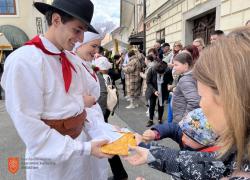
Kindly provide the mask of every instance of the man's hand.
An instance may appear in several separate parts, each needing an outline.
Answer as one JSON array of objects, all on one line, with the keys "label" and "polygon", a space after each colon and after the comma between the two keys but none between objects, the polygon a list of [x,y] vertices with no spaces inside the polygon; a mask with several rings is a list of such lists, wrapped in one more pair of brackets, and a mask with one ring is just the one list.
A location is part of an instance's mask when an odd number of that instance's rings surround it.
[{"label": "man's hand", "polygon": [[100,148],[104,145],[108,143],[108,140],[101,140],[99,141],[91,141],[91,155],[92,155],[99,158],[110,158],[113,156],[111,155],[107,155],[109,154],[102,153]]},{"label": "man's hand", "polygon": [[96,102],[96,100],[94,96],[87,95],[83,96],[83,98],[85,107],[89,108],[93,106]]},{"label": "man's hand", "polygon": [[114,131],[121,132],[122,131],[120,127],[116,125],[112,125],[114,130]]},{"label": "man's hand", "polygon": [[148,141],[155,140],[156,136],[155,138],[155,132],[152,130],[149,129],[145,131],[142,136],[143,140]]}]

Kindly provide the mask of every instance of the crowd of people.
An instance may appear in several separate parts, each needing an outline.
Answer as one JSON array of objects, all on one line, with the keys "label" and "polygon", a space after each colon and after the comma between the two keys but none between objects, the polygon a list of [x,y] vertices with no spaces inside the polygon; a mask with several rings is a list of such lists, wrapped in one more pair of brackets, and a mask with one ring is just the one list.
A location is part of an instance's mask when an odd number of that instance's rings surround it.
[{"label": "crowd of people", "polygon": [[[194,79],[198,84],[198,93],[200,97],[199,104],[203,110],[196,109],[190,112],[183,118],[179,124],[173,123],[162,125],[158,125],[144,132],[142,137],[138,135],[139,147],[132,147],[137,153],[127,158],[130,163],[134,165],[142,164],[147,162],[152,167],[172,175],[174,179],[250,179],[249,164],[249,115],[248,100],[242,91],[249,93],[249,85],[245,84],[247,81],[247,68],[249,65],[249,59],[247,54],[249,53],[250,34],[249,27],[243,27],[233,31],[227,35],[220,36],[216,41],[212,38],[212,43],[202,51],[194,67],[192,72]],[[159,145],[153,142],[148,144],[143,143],[143,140],[158,140],[166,137],[173,138],[180,146],[181,150],[176,150]],[[235,47],[240,47],[240,50],[234,51]],[[138,180],[144,179],[143,177],[139,177]],[[204,124],[206,117],[208,122]]]},{"label": "crowd of people", "polygon": [[[124,97],[129,103],[126,109],[133,109],[139,106],[138,102],[142,97],[148,109],[145,114],[149,119],[146,125],[148,128],[154,124],[154,118],[156,118],[160,124],[163,123],[164,105],[168,111],[167,122],[179,122],[189,112],[199,107],[200,97],[198,93],[196,80],[193,77],[192,70],[200,54],[205,47],[204,39],[198,38],[193,41],[193,43],[184,47],[183,46],[180,41],[175,42],[171,50],[169,43],[165,43],[161,44],[157,41],[153,47],[148,49],[146,56],[139,49],[133,48],[116,55],[110,61],[115,65],[109,70],[109,74],[114,83],[120,78],[121,80]],[[214,43],[218,39],[224,36],[224,32],[220,30],[216,30],[211,34],[210,43]],[[155,109],[157,109],[157,115],[155,115]]]},{"label": "crowd of people", "polygon": [[[121,79],[124,96],[129,103],[127,109],[136,109],[139,105],[138,100],[142,95],[148,108],[148,121],[146,126],[150,128],[141,135],[135,134],[136,141],[138,146],[129,148],[135,152],[125,158],[130,164],[135,166],[147,163],[154,168],[171,175],[175,179],[216,179],[245,180],[250,179],[250,117],[249,113],[250,101],[249,95],[250,91],[249,69],[250,65],[250,29],[247,22],[245,27],[238,28],[226,35],[221,30],[217,30],[212,33],[209,46],[205,46],[202,38],[195,39],[192,44],[185,46],[179,41],[174,43],[172,51],[168,43],[157,43],[149,49],[146,56],[139,50],[134,48],[114,56],[112,60],[105,57],[104,50],[100,45],[103,38],[102,28],[92,26],[91,21],[94,9],[92,2],[88,0],[81,0],[73,2],[66,0],[54,0],[51,5],[41,2],[34,3],[35,8],[45,15],[49,30],[43,35],[37,36],[9,55],[5,63],[1,83],[6,95],[6,109],[10,116],[20,137],[26,145],[26,151],[25,158],[40,161],[53,161],[53,167],[41,162],[35,169],[26,169],[26,180],[75,180],[80,178],[88,180],[101,180],[108,179],[108,161],[111,167],[115,180],[128,179],[128,175],[118,155],[112,156],[101,151],[101,147],[109,142],[109,138],[106,133],[109,116],[112,110],[107,106],[108,88],[109,83],[115,85],[116,80]],[[180,149],[174,149],[159,145],[156,141],[165,138],[171,138],[179,144]],[[167,106],[167,121],[163,123],[164,106]],[[158,121],[157,125],[153,126],[156,116]],[[158,116],[155,115],[156,103]],[[146,179],[138,176],[138,180]]]}]

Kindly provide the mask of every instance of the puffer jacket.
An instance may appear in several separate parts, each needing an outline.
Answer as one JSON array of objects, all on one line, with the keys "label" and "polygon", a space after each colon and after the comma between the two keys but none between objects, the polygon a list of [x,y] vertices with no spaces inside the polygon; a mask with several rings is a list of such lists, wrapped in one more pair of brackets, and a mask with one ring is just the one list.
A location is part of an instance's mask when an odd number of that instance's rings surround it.
[{"label": "puffer jacket", "polygon": [[190,71],[181,76],[175,90],[174,89],[172,103],[173,116],[173,120],[174,122],[178,122],[181,121],[184,116],[189,112],[197,108],[199,108],[200,97],[198,94],[197,85],[197,81],[193,78],[192,73],[192,71]]}]

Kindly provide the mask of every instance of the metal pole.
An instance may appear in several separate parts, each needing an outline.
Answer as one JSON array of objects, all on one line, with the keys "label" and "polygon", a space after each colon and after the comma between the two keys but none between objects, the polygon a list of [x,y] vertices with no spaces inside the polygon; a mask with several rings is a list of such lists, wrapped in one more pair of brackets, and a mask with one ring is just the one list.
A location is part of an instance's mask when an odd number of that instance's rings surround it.
[{"label": "metal pole", "polygon": [[136,11],[136,7],[134,3],[134,34],[136,31],[135,32],[136,20],[136,13],[135,15]]},{"label": "metal pole", "polygon": [[144,20],[143,24],[144,28],[143,29],[144,33],[143,46],[143,50],[146,56],[146,22],[145,24],[146,16],[146,0],[143,0],[143,14],[144,18],[143,22]]}]

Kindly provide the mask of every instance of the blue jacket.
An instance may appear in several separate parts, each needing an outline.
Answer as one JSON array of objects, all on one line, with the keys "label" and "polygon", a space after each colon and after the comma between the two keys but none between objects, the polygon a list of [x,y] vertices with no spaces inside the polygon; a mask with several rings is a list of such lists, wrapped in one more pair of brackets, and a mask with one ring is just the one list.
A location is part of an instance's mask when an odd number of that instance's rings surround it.
[{"label": "blue jacket", "polygon": [[172,138],[171,139],[179,144],[180,149],[182,149],[184,148],[182,142],[182,130],[178,124],[179,123],[174,122],[173,123],[169,123],[159,124],[151,128],[151,130],[156,130],[160,135],[160,139],[168,138]]}]

